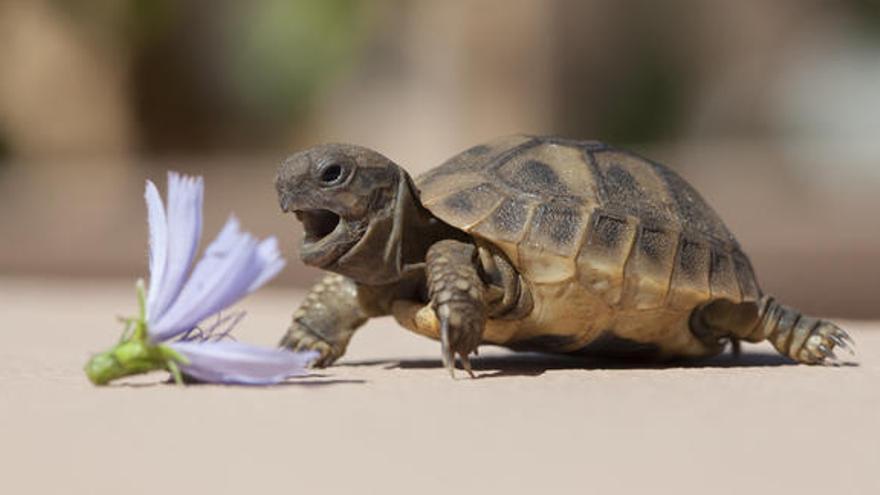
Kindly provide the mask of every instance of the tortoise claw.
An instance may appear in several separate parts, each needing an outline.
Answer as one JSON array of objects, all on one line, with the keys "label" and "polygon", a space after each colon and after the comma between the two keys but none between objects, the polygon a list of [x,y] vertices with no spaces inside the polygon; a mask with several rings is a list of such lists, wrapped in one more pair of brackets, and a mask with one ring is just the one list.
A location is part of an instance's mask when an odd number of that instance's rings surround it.
[{"label": "tortoise claw", "polygon": [[476,376],[472,368],[468,355],[472,352],[476,353],[476,348],[473,343],[469,344],[467,340],[461,338],[460,329],[457,330],[451,327],[448,316],[449,310],[441,311],[440,326],[441,355],[444,367],[446,368],[453,379],[455,378],[456,355],[460,361],[462,366],[471,378],[475,378]]},{"label": "tortoise claw", "polygon": [[804,348],[801,352],[805,355],[807,362],[817,363],[821,363],[834,366],[840,366],[844,363],[837,354],[841,348],[852,356],[855,355],[853,348],[854,343],[851,337],[843,330],[831,324],[826,323],[820,325],[813,335],[811,335],[805,343]]},{"label": "tortoise claw", "polygon": [[855,345],[853,340],[847,333],[843,332],[835,332],[828,337],[836,346],[844,350],[850,354],[850,356],[854,356],[855,354],[853,347]]},{"label": "tortoise claw", "polygon": [[464,354],[460,354],[460,359],[463,367],[468,374],[472,379],[477,377],[473,371],[468,355]]},{"label": "tortoise claw", "polygon": [[450,343],[449,326],[447,318],[442,318],[440,324],[441,350],[441,355],[444,367],[447,369],[453,379],[455,378],[454,365],[454,355]]},{"label": "tortoise claw", "polygon": [[823,344],[819,344],[816,348],[820,355],[822,359],[832,361],[836,360],[836,356],[833,350],[827,346]]}]

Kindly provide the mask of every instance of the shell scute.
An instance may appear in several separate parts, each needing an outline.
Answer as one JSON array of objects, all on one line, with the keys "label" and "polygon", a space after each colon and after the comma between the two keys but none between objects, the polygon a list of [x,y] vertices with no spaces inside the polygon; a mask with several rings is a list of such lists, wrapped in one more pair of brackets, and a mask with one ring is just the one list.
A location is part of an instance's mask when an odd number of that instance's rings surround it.
[{"label": "shell scute", "polygon": [[503,162],[497,163],[493,171],[502,182],[510,187],[512,192],[526,193],[544,199],[565,200],[590,205],[597,205],[599,200],[596,183],[589,171],[585,150],[563,145],[550,143],[525,149]]},{"label": "shell scute", "polygon": [[623,271],[635,240],[638,225],[634,218],[620,217],[596,210],[592,214],[586,241],[579,253],[577,259],[579,281],[586,287],[601,295],[608,304],[618,304],[622,294],[624,276]]},{"label": "shell scute", "polygon": [[459,190],[448,195],[439,200],[442,207],[447,213],[450,222],[466,229],[485,218],[486,212],[495,209],[506,197],[491,184],[483,183],[466,189]]},{"label": "shell scute", "polygon": [[761,296],[751,264],[747,258],[742,252],[737,250],[732,255],[735,270],[743,302],[755,302],[759,300]]},{"label": "shell scute", "polygon": [[471,232],[487,239],[519,244],[524,234],[526,225],[529,220],[532,204],[527,200],[516,197],[505,197],[495,209],[481,221],[471,228]]},{"label": "shell scute", "polygon": [[523,242],[519,246],[519,265],[529,279],[537,283],[549,283],[560,282],[574,278],[577,272],[576,255],[581,246],[587,227],[589,215],[578,205],[569,203],[553,201],[537,205]]},{"label": "shell scute", "polygon": [[606,207],[638,218],[646,224],[677,228],[680,224],[673,201],[666,190],[666,185],[643,160],[629,153],[611,149],[592,152],[603,185]]},{"label": "shell scute", "polygon": [[625,294],[636,309],[650,309],[662,307],[668,292],[678,244],[678,231],[669,231],[642,225],[638,232],[633,250],[626,264],[625,273]]},{"label": "shell scute", "polygon": [[536,209],[525,244],[529,249],[541,251],[545,250],[559,256],[573,258],[579,249],[581,237],[586,229],[586,216],[583,210],[575,205],[553,202],[538,205]]},{"label": "shell scute", "polygon": [[713,246],[711,252],[711,257],[709,274],[711,297],[714,299],[726,299],[736,303],[741,301],[741,293],[732,257],[727,251],[718,246]]},{"label": "shell scute", "polygon": [[673,272],[668,299],[668,304],[671,308],[686,310],[710,298],[711,294],[709,283],[709,266],[711,255],[709,244],[692,240],[682,235]]}]

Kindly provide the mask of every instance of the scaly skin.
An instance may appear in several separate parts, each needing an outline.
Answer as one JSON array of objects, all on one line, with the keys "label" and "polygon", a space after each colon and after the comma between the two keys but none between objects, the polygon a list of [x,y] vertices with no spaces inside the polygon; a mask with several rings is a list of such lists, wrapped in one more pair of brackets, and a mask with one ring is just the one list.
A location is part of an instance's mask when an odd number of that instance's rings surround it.
[{"label": "scaly skin", "polygon": [[329,366],[343,355],[354,332],[367,321],[367,316],[358,302],[356,285],[351,279],[335,274],[330,274],[321,279],[311,290],[300,307],[294,312],[291,325],[279,344],[294,351],[311,350],[320,352],[320,356],[312,365],[316,367]]},{"label": "scaly skin", "polygon": [[852,354],[853,340],[843,329],[826,320],[805,316],[795,309],[779,304],[770,297],[766,297],[763,301],[758,328],[759,333],[772,343],[779,352],[801,363],[810,364],[837,363],[835,349],[839,347]]},{"label": "scaly skin", "polygon": [[837,364],[836,350],[841,349],[853,354],[852,348],[854,344],[851,338],[843,329],[828,321],[804,315],[799,310],[777,303],[773,297],[764,296],[758,304],[734,304],[723,301],[717,301],[697,311],[691,321],[695,334],[710,345],[729,339],[735,341],[759,342],[767,339],[778,352],[800,363],[809,364]]},{"label": "scaly skin", "polygon": [[427,254],[427,282],[431,308],[439,321],[443,360],[447,369],[453,374],[453,363],[456,353],[467,372],[473,376],[468,356],[475,351],[481,342],[486,319],[487,310],[484,295],[486,288],[477,271],[477,248],[471,244],[452,240],[443,240],[432,245]]}]

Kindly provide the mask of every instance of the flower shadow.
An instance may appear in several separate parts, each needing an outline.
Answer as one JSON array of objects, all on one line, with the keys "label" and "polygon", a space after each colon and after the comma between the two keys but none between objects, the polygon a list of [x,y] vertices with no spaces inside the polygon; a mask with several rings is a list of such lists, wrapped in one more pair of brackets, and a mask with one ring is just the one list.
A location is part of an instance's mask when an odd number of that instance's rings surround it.
[{"label": "flower shadow", "polygon": [[[190,379],[183,377],[187,387],[216,387],[257,389],[283,387],[299,387],[312,388],[327,387],[337,385],[357,385],[366,384],[368,380],[360,379],[350,379],[332,378],[326,375],[318,374],[311,374],[307,376],[292,378],[283,382],[272,384],[230,384],[203,382]],[[172,378],[154,381],[120,381],[107,384],[107,388],[131,388],[178,387]]]},{"label": "flower shadow", "polygon": [[[327,375],[313,373],[306,376],[291,378],[282,382],[271,384],[223,384],[185,380],[188,386],[195,386],[199,387],[208,386],[218,386],[236,388],[260,388],[295,387],[316,388],[333,386],[338,385],[356,385],[368,383],[365,379],[354,379],[332,378]],[[165,383],[173,385],[173,379]]]}]

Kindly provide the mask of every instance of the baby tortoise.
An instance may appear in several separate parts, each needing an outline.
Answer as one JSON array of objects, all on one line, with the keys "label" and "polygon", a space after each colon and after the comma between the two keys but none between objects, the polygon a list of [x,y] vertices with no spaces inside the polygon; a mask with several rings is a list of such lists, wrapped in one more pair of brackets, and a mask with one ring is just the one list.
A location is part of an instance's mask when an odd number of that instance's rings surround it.
[{"label": "baby tortoise", "polygon": [[302,262],[331,272],[309,292],[281,343],[285,347],[320,351],[318,366],[327,366],[342,356],[354,331],[370,317],[392,315],[403,327],[441,341],[444,365],[452,372],[456,353],[470,374],[469,356],[483,342],[521,350],[645,358],[699,357],[720,353],[726,342],[769,340],[779,352],[799,362],[813,364],[836,361],[835,347],[851,350],[847,333],[831,322],[802,315],[761,292],[748,259],[718,216],[689,184],[665,166],[595,141],[576,141],[550,137],[512,136],[468,149],[415,180],[393,162],[375,151],[348,144],[325,144],[295,154],[282,163],[275,182],[282,210],[295,213],[306,231],[301,250]]}]

